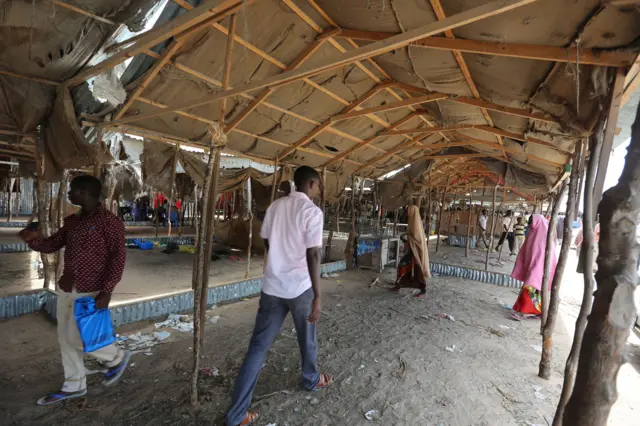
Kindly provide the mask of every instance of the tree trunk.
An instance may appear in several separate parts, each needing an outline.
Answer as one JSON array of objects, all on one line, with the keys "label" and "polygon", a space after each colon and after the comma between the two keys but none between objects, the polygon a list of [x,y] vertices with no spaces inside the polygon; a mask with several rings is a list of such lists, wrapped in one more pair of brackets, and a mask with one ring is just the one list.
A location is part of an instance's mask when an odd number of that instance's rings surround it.
[{"label": "tree trunk", "polygon": [[[632,130],[632,137],[628,148],[624,167],[617,185],[605,192],[598,208],[600,219],[600,233],[598,267],[596,275],[597,287],[592,308],[585,331],[579,358],[574,390],[567,405],[563,418],[563,425],[593,426],[606,424],[610,410],[617,398],[616,377],[624,360],[623,355],[632,324],[635,318],[634,293],[638,281],[637,266],[640,250],[636,235],[640,219],[640,107]],[[616,123],[607,123],[612,127]]]},{"label": "tree trunk", "polygon": [[582,139],[577,144],[570,178],[569,189],[563,233],[563,239],[559,256],[555,272],[552,283],[547,318],[543,327],[543,340],[541,360],[539,366],[539,377],[545,379],[549,379],[551,371],[552,349],[553,348],[552,337],[557,317],[560,300],[560,289],[562,282],[563,275],[570,249],[571,241],[572,222],[571,218],[575,217],[575,209],[576,205],[575,200],[578,197],[580,164],[582,160]]},{"label": "tree trunk", "polygon": [[[583,297],[580,310],[577,318],[573,342],[566,364],[563,387],[559,403],[553,421],[553,426],[562,426],[562,417],[574,385],[580,349],[588,316],[591,312],[592,294],[595,286],[592,266],[594,262],[594,217],[590,214],[584,214],[582,251],[581,255],[588,266],[583,272],[584,286]],[[599,133],[591,137],[590,157],[584,182],[585,186],[583,212],[593,212],[593,189],[602,146],[602,134]]]},{"label": "tree trunk", "polygon": [[488,270],[488,266],[489,256],[493,248],[494,237],[495,231],[496,222],[497,222],[496,208],[497,188],[498,190],[499,182],[494,188],[493,194],[492,211],[492,222],[491,227],[490,244],[489,248],[486,253],[485,262],[485,270]]},{"label": "tree trunk", "polygon": [[542,334],[547,318],[549,306],[549,285],[551,258],[552,254],[550,248],[555,245],[557,240],[556,235],[556,230],[557,218],[560,208],[560,200],[564,197],[567,187],[566,181],[562,183],[557,195],[549,204],[552,204],[552,208],[548,231],[547,233],[543,275],[541,287],[542,294],[542,315],[540,333]]}]

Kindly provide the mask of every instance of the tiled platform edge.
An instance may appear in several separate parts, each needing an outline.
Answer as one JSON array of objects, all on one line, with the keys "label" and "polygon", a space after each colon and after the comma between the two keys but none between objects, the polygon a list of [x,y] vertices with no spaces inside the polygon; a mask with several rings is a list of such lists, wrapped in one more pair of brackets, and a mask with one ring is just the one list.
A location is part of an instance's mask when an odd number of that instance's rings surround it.
[{"label": "tiled platform edge", "polygon": [[[0,228],[24,228],[28,223],[24,221],[14,221],[8,222],[0,220]],[[154,222],[148,221],[124,221],[125,227],[134,226],[155,226]]]},{"label": "tiled platform edge", "polygon": [[517,280],[506,274],[458,266],[439,263],[430,262],[430,269],[431,273],[443,276],[451,276],[483,282],[501,286],[516,288],[522,288],[523,282]]},{"label": "tiled platform edge", "polygon": [[[164,245],[171,241],[177,244],[194,244],[195,237],[191,236],[175,236],[169,237],[165,236],[156,238],[150,237],[126,238],[126,244],[133,244],[134,240],[159,242],[159,244]],[[28,244],[20,242],[22,243],[14,243],[0,244],[0,253],[10,253],[27,252],[31,249],[26,245]]]},{"label": "tiled platform edge", "polygon": [[[191,289],[171,295],[139,301],[129,302],[114,306],[110,309],[112,317],[116,326],[175,313],[187,312],[192,309],[194,296]],[[0,298],[0,319],[12,318],[44,309],[52,319],[56,319],[56,294],[48,290],[35,290]],[[247,297],[259,295],[261,287],[261,278],[253,278],[208,289],[207,302],[208,306],[231,302]],[[321,265],[321,273],[332,273],[346,270],[346,261],[339,261]]]}]

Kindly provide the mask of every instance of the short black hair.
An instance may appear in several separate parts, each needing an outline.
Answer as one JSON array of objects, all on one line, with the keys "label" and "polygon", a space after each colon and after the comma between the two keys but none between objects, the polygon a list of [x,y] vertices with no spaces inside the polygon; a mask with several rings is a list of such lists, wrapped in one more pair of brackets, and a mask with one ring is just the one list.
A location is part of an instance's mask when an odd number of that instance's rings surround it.
[{"label": "short black hair", "polygon": [[316,170],[311,167],[307,166],[301,166],[295,170],[294,177],[294,182],[297,188],[301,188],[305,184],[309,182],[314,179],[320,179],[320,175]]},{"label": "short black hair", "polygon": [[71,181],[71,185],[86,191],[93,197],[97,199],[101,197],[102,187],[101,181],[97,178],[93,176],[89,175],[81,175],[76,177]]}]

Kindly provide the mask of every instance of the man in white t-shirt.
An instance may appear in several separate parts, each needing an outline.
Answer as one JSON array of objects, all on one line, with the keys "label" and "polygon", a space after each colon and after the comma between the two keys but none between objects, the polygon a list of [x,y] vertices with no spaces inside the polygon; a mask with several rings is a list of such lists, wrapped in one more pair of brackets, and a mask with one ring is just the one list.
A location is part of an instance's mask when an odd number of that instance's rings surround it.
[{"label": "man in white t-shirt", "polygon": [[313,203],[312,198],[319,194],[321,183],[319,174],[312,167],[302,166],[295,171],[294,178],[296,190],[289,195],[277,200],[267,209],[261,231],[268,253],[255,327],[246,356],[235,384],[231,407],[227,414],[227,426],[251,425],[259,418],[257,413],[248,411],[254,389],[271,344],[278,333],[287,314],[291,312],[295,325],[301,356],[302,386],[310,391],[326,388],[334,381],[330,375],[317,373],[317,356],[316,324],[319,319],[321,310],[320,287],[320,266],[323,241],[323,212]]}]

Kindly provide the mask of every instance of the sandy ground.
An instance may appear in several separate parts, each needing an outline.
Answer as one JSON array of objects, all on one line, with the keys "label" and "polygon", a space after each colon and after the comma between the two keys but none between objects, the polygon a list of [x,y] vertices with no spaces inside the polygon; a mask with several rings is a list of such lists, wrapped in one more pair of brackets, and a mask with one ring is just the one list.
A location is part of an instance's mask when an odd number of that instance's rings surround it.
[{"label": "sandy ground", "polygon": [[[362,425],[374,423],[364,419],[364,412],[378,409],[382,416],[377,425],[544,425],[551,421],[560,391],[563,368],[579,303],[581,282],[571,273],[564,285],[560,319],[556,331],[552,378],[548,382],[537,377],[540,341],[538,320],[517,323],[508,319],[503,304],[514,302],[518,290],[447,277],[436,277],[429,280],[428,297],[424,302],[411,297],[411,293],[392,294],[381,286],[368,288],[375,272],[351,271],[331,280],[323,280],[324,310],[318,329],[321,369],[335,375],[336,383],[324,392],[309,394],[299,388],[299,358],[292,322],[288,318],[270,352],[254,394],[254,407],[263,414],[257,425]],[[201,377],[201,410],[195,413],[189,405],[192,336],[172,330],[171,338],[152,349],[153,355],[134,354],[132,367],[118,386],[105,390],[94,375],[90,380],[90,393],[84,406],[75,404],[53,407],[35,407],[34,400],[55,389],[62,377],[54,326],[37,314],[4,322],[0,327],[0,386],[13,391],[0,393],[0,411],[5,425],[103,425],[106,418],[112,425],[205,424],[220,425],[230,399],[230,393],[247,346],[257,307],[257,298],[216,308],[207,315],[221,315],[219,322],[207,326],[203,366],[219,368],[220,377]],[[634,407],[640,406],[640,340],[634,338],[628,346],[631,363],[622,367],[619,377],[619,398],[610,417],[610,425],[636,425]],[[152,323],[140,323],[121,327],[118,332],[125,335],[137,330],[152,332]],[[383,283],[392,281],[394,271],[388,267],[381,277]],[[455,322],[435,316],[440,313],[453,315]],[[536,397],[534,386],[539,386],[541,398]]]},{"label": "sandy ground", "polygon": [[[136,226],[134,227],[126,227],[125,234],[126,232],[126,237],[155,237],[155,228],[152,226]],[[6,244],[13,243],[20,243],[22,241],[17,235],[21,228],[0,228],[0,243]],[[195,235],[195,228],[185,227],[182,231],[182,236],[191,236]],[[167,228],[159,227],[158,232],[158,237],[167,236],[168,231]],[[178,236],[178,228],[172,228],[171,236]]]}]

